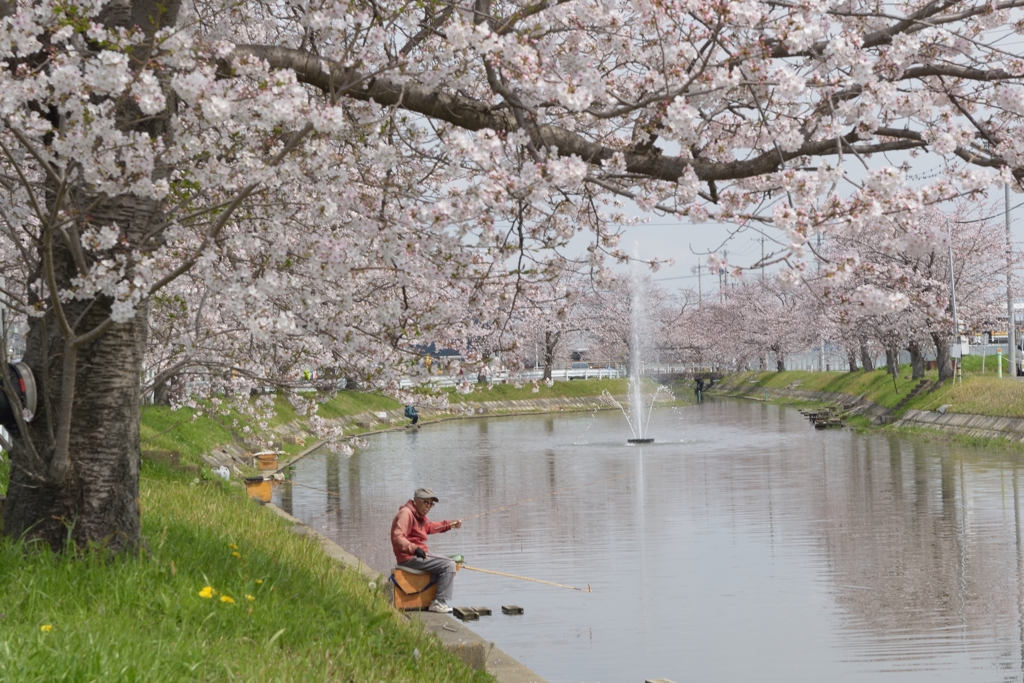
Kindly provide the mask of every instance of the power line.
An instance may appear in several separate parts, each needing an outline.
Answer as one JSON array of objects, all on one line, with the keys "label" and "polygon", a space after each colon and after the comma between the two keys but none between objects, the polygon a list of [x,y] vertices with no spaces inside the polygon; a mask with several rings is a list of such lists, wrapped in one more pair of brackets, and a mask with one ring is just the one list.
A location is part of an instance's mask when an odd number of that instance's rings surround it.
[{"label": "power line", "polygon": [[682,276],[666,278],[655,278],[654,281],[659,282],[676,280],[685,279],[691,279],[698,278],[698,275],[688,275],[686,276]]},{"label": "power line", "polygon": [[[952,221],[953,223],[960,224],[968,224],[986,221],[994,218],[998,218],[1002,216],[1004,212],[1001,210],[1000,214],[994,214],[990,216],[985,217],[971,220],[961,221]],[[1023,206],[1024,206],[1024,202],[1010,208],[1009,211],[1012,211]]]}]

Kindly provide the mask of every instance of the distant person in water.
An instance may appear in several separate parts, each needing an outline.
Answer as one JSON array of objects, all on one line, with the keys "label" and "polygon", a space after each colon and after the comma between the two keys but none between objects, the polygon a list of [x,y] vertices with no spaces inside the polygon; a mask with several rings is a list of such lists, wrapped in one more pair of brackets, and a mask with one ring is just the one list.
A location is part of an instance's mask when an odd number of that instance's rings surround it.
[{"label": "distant person in water", "polygon": [[393,521],[391,529],[391,541],[398,566],[420,571],[429,572],[437,581],[436,597],[428,607],[428,611],[447,614],[453,610],[448,604],[452,597],[454,580],[456,569],[454,560],[441,556],[429,554],[426,541],[427,535],[446,532],[453,528],[461,528],[461,520],[432,522],[427,519],[426,514],[439,500],[430,488],[419,488],[414,492],[414,497],[401,507]]},{"label": "distant person in water", "polygon": [[418,413],[414,405],[406,405],[404,413],[406,417],[411,419],[411,425],[416,425],[418,421],[419,417]]},{"label": "distant person in water", "polygon": [[703,396],[702,396],[705,384],[705,380],[702,378],[697,378],[696,381],[695,395],[696,395],[698,403],[702,401]]}]

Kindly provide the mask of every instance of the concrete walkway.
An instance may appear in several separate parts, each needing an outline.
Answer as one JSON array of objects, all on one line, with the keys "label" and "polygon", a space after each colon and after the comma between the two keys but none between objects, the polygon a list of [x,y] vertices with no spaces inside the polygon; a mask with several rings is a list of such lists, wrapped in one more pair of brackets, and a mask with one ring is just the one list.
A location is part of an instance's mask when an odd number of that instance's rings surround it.
[{"label": "concrete walkway", "polygon": [[[408,622],[417,622],[436,636],[448,650],[456,654],[468,665],[477,669],[484,669],[502,683],[547,683],[544,679],[488,641],[466,627],[458,620],[450,615],[425,612],[396,612],[396,616]],[[337,544],[272,503],[267,503],[265,507],[291,523],[293,532],[318,541],[327,555],[336,561],[358,572],[371,581],[375,581],[380,585],[387,581],[386,577],[368,566],[357,557],[346,551]]]}]

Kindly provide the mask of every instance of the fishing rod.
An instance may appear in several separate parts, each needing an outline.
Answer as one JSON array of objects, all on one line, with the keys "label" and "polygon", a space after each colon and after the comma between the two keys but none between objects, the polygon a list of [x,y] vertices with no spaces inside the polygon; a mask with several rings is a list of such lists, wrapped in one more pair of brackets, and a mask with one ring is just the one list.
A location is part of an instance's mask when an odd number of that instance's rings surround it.
[{"label": "fishing rod", "polygon": [[627,473],[619,475],[556,491],[540,495],[488,510],[468,517],[462,518],[462,521],[470,520],[517,506],[525,503],[560,494],[569,492],[594,485],[600,483],[608,482],[632,475],[632,473]]},{"label": "fishing rod", "polygon": [[523,576],[483,569],[469,566],[464,563],[460,565],[462,569],[466,569],[479,572],[528,581],[559,587],[565,588],[577,591],[592,593],[592,589],[588,583],[586,590],[580,588],[537,579]]}]

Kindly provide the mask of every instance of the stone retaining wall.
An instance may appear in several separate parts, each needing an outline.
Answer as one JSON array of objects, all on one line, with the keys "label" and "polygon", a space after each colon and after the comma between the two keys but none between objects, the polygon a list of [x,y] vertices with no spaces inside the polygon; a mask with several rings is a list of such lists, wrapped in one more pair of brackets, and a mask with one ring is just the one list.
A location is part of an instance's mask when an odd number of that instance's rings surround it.
[{"label": "stone retaining wall", "polygon": [[868,416],[879,422],[884,422],[890,411],[888,408],[873,403],[865,398],[863,394],[856,396],[848,393],[805,390],[794,387],[781,388],[767,388],[757,385],[746,387],[729,387],[713,392],[721,395],[756,400],[772,400],[780,397],[807,401],[842,405],[848,413]]},{"label": "stone retaining wall", "polygon": [[[908,410],[890,424],[895,427],[921,427],[972,436],[1024,442],[1024,419],[1014,418],[915,410]],[[842,393],[809,391],[795,388],[768,389],[769,400],[782,397],[821,402],[842,404],[855,413],[872,417],[879,423],[885,423],[891,410],[873,403],[864,398]],[[749,389],[733,387],[722,391],[723,395],[760,400],[764,400],[765,388],[757,386]]]},{"label": "stone retaining wall", "polygon": [[972,436],[1001,439],[1020,442],[1024,442],[1024,419],[1016,418],[949,413],[940,413],[932,411],[909,410],[892,424],[897,427],[906,426],[932,428]]}]

